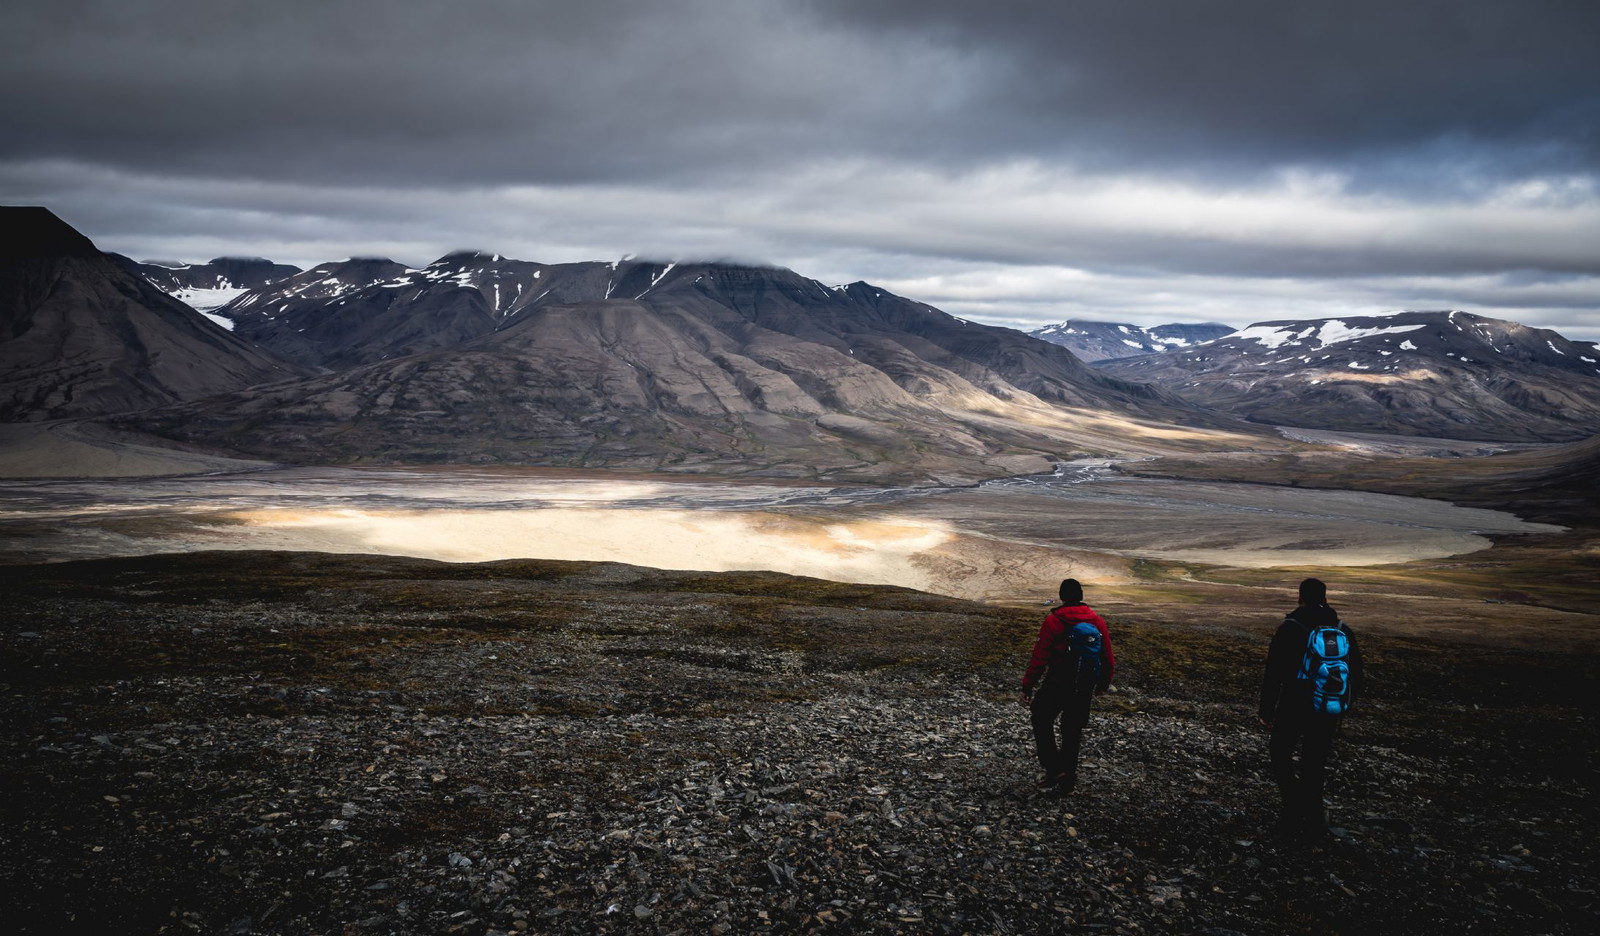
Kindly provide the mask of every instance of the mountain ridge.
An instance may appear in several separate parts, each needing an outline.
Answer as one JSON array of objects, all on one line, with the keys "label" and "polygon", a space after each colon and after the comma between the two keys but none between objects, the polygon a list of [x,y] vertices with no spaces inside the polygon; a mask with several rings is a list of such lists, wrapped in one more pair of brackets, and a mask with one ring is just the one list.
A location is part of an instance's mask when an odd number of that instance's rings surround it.
[{"label": "mountain ridge", "polygon": [[[1404,312],[1386,316],[1259,323],[1237,332],[1215,323],[1151,328],[1095,322],[1102,338],[1127,350],[1140,342],[1184,345],[1226,328],[1230,334],[1177,352],[1084,363],[1061,343],[962,319],[865,282],[830,286],[777,266],[627,259],[548,264],[456,250],[417,270],[384,258],[358,257],[301,270],[253,257],[164,266],[171,289],[195,282],[232,285],[242,269],[260,282],[208,315],[234,328],[221,359],[243,347],[266,368],[86,408],[32,405],[28,419],[167,407],[119,420],[185,442],[258,457],[317,462],[467,461],[688,470],[730,470],[812,477],[855,476],[880,460],[903,474],[972,478],[1005,464],[1041,466],[1064,453],[1137,453],[1190,446],[1218,431],[1244,446],[1257,431],[1235,421],[1501,441],[1563,441],[1591,434],[1600,351],[1557,334],[1456,312]],[[8,239],[11,252],[51,248],[100,270],[75,273],[87,282],[117,267],[124,293],[159,295],[147,265],[100,252],[57,218],[33,239]],[[152,362],[135,355],[114,381],[141,388]],[[195,329],[195,313],[168,297],[160,313]],[[1071,320],[1051,327],[1059,339],[1078,327]],[[210,343],[221,331],[199,327]]]},{"label": "mountain ridge", "polygon": [[1087,363],[1107,359],[1128,357],[1181,349],[1222,337],[1235,331],[1234,327],[1218,323],[1170,323],[1147,328],[1124,323],[1094,320],[1071,319],[1029,331],[1031,336],[1065,347]]},{"label": "mountain ridge", "polygon": [[1456,311],[1397,311],[1386,315],[1261,322],[1194,349],[1098,362],[1097,369],[1131,379],[1153,381],[1186,398],[1256,422],[1312,428],[1395,433],[1486,441],[1565,442],[1592,436],[1600,413],[1600,355],[1592,344],[1571,341],[1553,331]]},{"label": "mountain ridge", "polygon": [[300,268],[287,264],[281,264],[259,257],[218,257],[201,264],[171,263],[150,260],[138,261],[119,254],[107,253],[108,257],[198,311],[207,312],[226,304],[244,293],[301,272]]},{"label": "mountain ridge", "polygon": [[0,207],[0,229],[5,232],[0,258],[0,358],[7,364],[0,376],[0,422],[23,422],[100,415],[174,404],[296,376],[301,373],[225,331],[95,248],[92,242],[46,209]]},{"label": "mountain ridge", "polygon": [[[311,459],[439,462],[449,460],[686,470],[737,470],[788,476],[852,476],[884,469],[925,477],[976,479],[1027,465],[1042,471],[1057,453],[1121,450],[1232,430],[1236,423],[1192,407],[1162,390],[1092,371],[1065,350],[1009,329],[971,323],[865,283],[829,287],[783,268],[622,261],[522,268],[517,275],[539,274],[541,292],[506,303],[497,319],[485,299],[486,281],[441,259],[426,278],[407,270],[398,281],[365,284],[285,313],[346,318],[355,309],[387,314],[383,294],[421,296],[433,316],[469,305],[480,334],[447,346],[359,363],[264,393],[234,394],[142,420],[152,430],[194,443],[233,444],[237,451]],[[397,335],[415,309],[401,308],[384,334]]]}]

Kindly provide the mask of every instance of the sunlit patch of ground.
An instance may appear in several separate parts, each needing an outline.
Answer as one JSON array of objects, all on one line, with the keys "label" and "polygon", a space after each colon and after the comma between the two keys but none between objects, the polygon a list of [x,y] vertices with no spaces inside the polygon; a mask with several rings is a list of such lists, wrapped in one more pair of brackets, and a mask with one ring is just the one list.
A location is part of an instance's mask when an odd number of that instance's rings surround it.
[{"label": "sunlit patch of ground", "polygon": [[1362,373],[1345,370],[1331,370],[1309,371],[1299,376],[1310,381],[1381,384],[1413,383],[1439,379],[1439,375],[1435,372],[1425,369],[1415,369],[1407,372],[1390,374]]},{"label": "sunlit patch of ground", "polygon": [[186,530],[185,543],[195,548],[262,548],[416,556],[460,563],[520,558],[623,562],[659,568],[710,571],[775,571],[850,583],[898,585],[951,596],[982,600],[1048,595],[1060,579],[1071,576],[1098,582],[1129,581],[1128,559],[1087,550],[1053,548],[958,531],[951,523],[929,518],[866,517],[834,519],[790,516],[778,513],[554,508],[550,509],[461,511],[257,510],[217,514]]},{"label": "sunlit patch of ground", "polygon": [[1137,456],[1169,453],[1173,451],[1208,451],[1241,449],[1278,448],[1271,438],[1224,430],[1153,422],[1102,411],[1080,410],[1065,410],[1055,407],[1027,407],[1011,406],[994,412],[1009,421],[1034,426],[1060,434],[1075,446],[1100,452]]},{"label": "sunlit patch of ground", "polygon": [[19,561],[209,549],[275,549],[404,555],[458,562],[529,558],[617,561],[660,568],[714,571],[767,570],[863,584],[890,584],[983,601],[1048,597],[1052,582],[1068,575],[1099,584],[1129,581],[1130,564],[1146,558],[1246,568],[1361,566],[1471,553],[1488,547],[1488,534],[1554,531],[1504,513],[1370,493],[1297,490],[1283,487],[1101,477],[1074,484],[1050,477],[951,489],[837,488],[508,472],[294,470],[205,478],[28,483],[12,486],[0,518],[0,553]]},{"label": "sunlit patch of ground", "polygon": [[927,588],[934,584],[913,558],[938,549],[955,536],[949,525],[937,521],[880,519],[828,522],[761,513],[678,510],[623,510],[550,508],[533,510],[316,511],[256,510],[231,515],[251,528],[257,547],[266,539],[273,547],[418,556],[460,562],[518,558],[554,558],[593,561],[616,561],[662,568],[714,571],[772,570],[842,581]]}]

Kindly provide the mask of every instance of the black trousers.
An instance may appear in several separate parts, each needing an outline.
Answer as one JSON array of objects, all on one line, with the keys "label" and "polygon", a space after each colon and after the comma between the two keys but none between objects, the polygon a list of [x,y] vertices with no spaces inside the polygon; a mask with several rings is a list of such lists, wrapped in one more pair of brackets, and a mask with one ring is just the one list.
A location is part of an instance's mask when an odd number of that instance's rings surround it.
[{"label": "black trousers", "polygon": [[[1284,814],[1288,821],[1321,823],[1328,760],[1339,724],[1339,717],[1308,713],[1292,716],[1281,715],[1275,720],[1269,743],[1269,752],[1272,771],[1283,798]],[[1298,748],[1298,765],[1294,756]]]},{"label": "black trousers", "polygon": [[[1054,679],[1054,672],[1048,672],[1031,704],[1031,720],[1038,758],[1047,778],[1063,774],[1070,782],[1075,780],[1083,730],[1087,723],[1093,691],[1092,685],[1074,689],[1069,679]],[[1056,729],[1059,721],[1061,741],[1057,746]]]}]

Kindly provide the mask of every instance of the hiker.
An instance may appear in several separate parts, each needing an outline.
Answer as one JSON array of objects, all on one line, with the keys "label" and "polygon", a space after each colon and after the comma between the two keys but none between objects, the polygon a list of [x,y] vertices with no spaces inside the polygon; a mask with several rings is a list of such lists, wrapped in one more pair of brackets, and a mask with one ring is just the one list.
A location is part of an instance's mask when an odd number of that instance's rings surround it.
[{"label": "hiker", "polygon": [[[1269,753],[1272,772],[1283,797],[1279,829],[1288,834],[1319,834],[1327,830],[1323,800],[1327,763],[1343,716],[1352,708],[1362,677],[1362,662],[1353,634],[1327,602],[1326,585],[1316,578],[1307,578],[1299,585],[1298,607],[1288,614],[1271,641],[1262,685],[1259,714],[1262,724],[1270,729]],[[1299,749],[1298,769],[1293,755]]]},{"label": "hiker", "polygon": [[[1087,723],[1092,696],[1108,690],[1116,664],[1107,625],[1084,601],[1081,583],[1069,578],[1059,584],[1060,604],[1045,617],[1022,680],[1021,704],[1030,708],[1037,753],[1044,775],[1037,785],[1042,791],[1072,792],[1075,786],[1082,732]],[[1060,719],[1061,745],[1056,743],[1056,723]]]}]

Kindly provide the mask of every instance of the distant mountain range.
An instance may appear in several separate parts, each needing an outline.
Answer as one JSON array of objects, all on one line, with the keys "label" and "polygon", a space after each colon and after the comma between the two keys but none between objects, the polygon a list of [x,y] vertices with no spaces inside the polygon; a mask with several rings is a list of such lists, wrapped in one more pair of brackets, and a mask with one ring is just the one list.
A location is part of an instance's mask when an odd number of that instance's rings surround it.
[{"label": "distant mountain range", "polygon": [[210,322],[97,248],[86,238],[44,208],[0,207],[0,378],[0,422],[22,422],[140,410],[182,402],[296,376],[304,373]]},{"label": "distant mountain range", "polygon": [[[45,209],[4,209],[0,261],[0,422],[116,415],[113,424],[218,451],[298,462],[491,463],[618,467],[827,478],[969,479],[1045,467],[1051,457],[1091,453],[1150,454],[1248,443],[1262,431],[1236,421],[1492,441],[1562,441],[1590,436],[1600,411],[1600,350],[1557,334],[1456,312],[1405,312],[1373,317],[1261,323],[1236,332],[1219,324],[1153,327],[1071,321],[1039,331],[1053,341],[960,319],[865,283],[829,286],[784,269],[724,264],[632,261],[544,264],[473,252],[452,253],[419,270],[381,258],[352,259],[301,270],[264,260],[222,258],[198,265],[140,263],[104,253]],[[236,293],[205,316],[155,288]],[[1060,343],[1068,339],[1102,356],[1091,368]],[[1114,359],[1136,347],[1178,349]]]},{"label": "distant mountain range", "polygon": [[318,267],[238,298],[218,313],[233,318],[238,332],[289,358],[333,371],[323,376],[141,416],[135,422],[162,435],[251,454],[300,460],[462,461],[758,472],[794,476],[881,475],[889,465],[904,474],[955,479],[992,474],[1007,459],[1089,451],[1127,451],[1161,438],[1182,446],[1180,424],[1194,436],[1235,424],[1152,387],[1093,372],[1065,350],[1013,330],[971,323],[864,283],[830,287],[784,269],[729,265],[633,262],[542,265],[482,254],[453,254],[419,271],[367,260]]},{"label": "distant mountain range", "polygon": [[1183,349],[1231,334],[1235,330],[1232,326],[1216,323],[1183,324],[1179,323],[1161,325],[1148,329],[1129,324],[1073,319],[1030,331],[1031,336],[1068,348],[1085,363]]},{"label": "distant mountain range", "polygon": [[[546,265],[475,253],[452,254],[419,271],[379,258],[346,261],[297,272],[250,263],[264,281],[210,314],[234,327],[231,333],[153,287],[149,275],[178,290],[240,281],[220,261],[201,274],[177,264],[150,270],[101,253],[47,211],[5,216],[9,240],[32,251],[5,264],[17,282],[40,280],[46,303],[18,288],[6,303],[10,339],[0,344],[13,390],[6,421],[100,415],[107,424],[220,451],[302,463],[495,463],[618,467],[802,477],[963,481],[1046,468],[1055,456],[1183,450],[1246,440],[1232,419],[1191,406],[1159,389],[1097,373],[1063,349],[1009,329],[970,323],[864,283],[831,287],[783,269],[706,263],[613,262]],[[104,368],[101,382],[121,395],[96,394],[63,367],[89,334],[96,355],[133,359]]]},{"label": "distant mountain range", "polygon": [[1260,323],[1188,350],[1098,362],[1098,369],[1130,379],[1154,382],[1192,401],[1263,423],[1315,428],[1411,434],[1470,440],[1513,441],[1570,441],[1594,435],[1600,419],[1600,353],[1592,343],[1571,341],[1555,332],[1456,311],[1402,311],[1379,316]]}]

